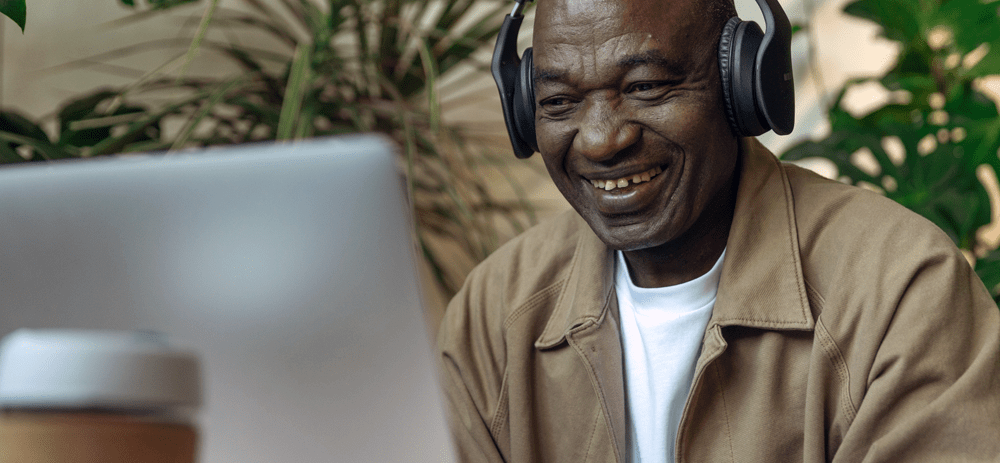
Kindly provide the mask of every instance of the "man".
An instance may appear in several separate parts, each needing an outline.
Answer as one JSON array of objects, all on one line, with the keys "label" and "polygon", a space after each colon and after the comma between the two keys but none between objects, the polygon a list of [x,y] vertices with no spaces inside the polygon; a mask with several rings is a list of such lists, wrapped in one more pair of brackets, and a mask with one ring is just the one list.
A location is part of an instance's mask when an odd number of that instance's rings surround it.
[{"label": "man", "polygon": [[692,462],[745,461],[997,461],[1000,451],[1000,313],[966,261],[939,229],[885,198],[780,163],[754,139],[736,137],[727,122],[716,50],[724,22],[735,13],[730,0],[545,0],[538,3],[533,42],[537,144],[552,179],[574,209],[514,239],[475,269],[449,307],[438,339],[453,431],[462,461],[556,462],[663,461]]}]

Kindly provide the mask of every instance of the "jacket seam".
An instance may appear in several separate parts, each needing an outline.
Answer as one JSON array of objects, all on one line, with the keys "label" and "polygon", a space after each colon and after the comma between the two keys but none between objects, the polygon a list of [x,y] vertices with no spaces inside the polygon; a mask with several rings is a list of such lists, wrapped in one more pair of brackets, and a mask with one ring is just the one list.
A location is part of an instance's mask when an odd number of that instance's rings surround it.
[{"label": "jacket seam", "polygon": [[[508,385],[509,371],[505,368],[498,400],[490,425],[490,432],[495,441],[501,431],[508,414],[509,394]],[[510,326],[521,316],[535,308],[539,302],[552,292],[560,289],[565,280],[559,280],[537,292],[530,297],[513,312],[507,317],[502,326],[505,335]]]},{"label": "jacket seam", "polygon": [[825,299],[819,291],[807,280],[805,280],[805,284],[807,293],[807,299],[810,295],[809,307],[818,306],[817,315],[817,319],[822,312],[822,310],[825,305]]},{"label": "jacket seam", "polygon": [[596,434],[599,422],[602,417],[602,414],[599,410],[595,415],[589,438],[588,439],[588,445],[587,450],[585,456],[585,461],[591,461],[592,453],[594,445],[594,438]]},{"label": "jacket seam", "polygon": [[755,318],[735,317],[728,317],[717,322],[722,326],[727,326],[726,322],[760,323],[770,325],[774,327],[785,326],[798,326],[805,330],[806,329],[801,321],[789,322],[775,321]]},{"label": "jacket seam", "polygon": [[847,417],[848,423],[853,422],[857,410],[850,392],[850,373],[843,356],[842,352],[837,345],[835,341],[826,328],[822,320],[818,319],[816,325],[816,330],[817,338],[820,342],[824,352],[831,363],[843,387],[840,402],[842,410]]},{"label": "jacket seam", "polygon": [[490,432],[493,438],[495,442],[503,426],[503,422],[507,419],[509,398],[508,391],[508,374],[505,370],[501,385],[499,399],[494,411],[493,418],[490,425]]},{"label": "jacket seam", "polygon": [[724,416],[725,416],[726,432],[726,436],[730,451],[730,461],[735,461],[735,453],[732,441],[732,433],[730,427],[730,419],[726,402],[725,392],[722,386],[722,375],[718,364],[713,364],[718,383],[719,394]]},{"label": "jacket seam", "polygon": [[788,220],[787,224],[789,231],[791,253],[796,270],[795,275],[797,285],[800,289],[798,296],[802,312],[803,320],[807,320],[811,319],[811,315],[808,311],[808,303],[804,298],[805,281],[801,272],[802,265],[795,221],[794,202],[794,198],[791,189],[791,184],[786,171],[784,167],[777,158],[773,158],[776,163],[782,179],[782,183]]},{"label": "jacket seam", "polygon": [[533,309],[540,300],[549,295],[549,293],[561,289],[565,282],[565,279],[561,279],[537,292],[530,297],[508,316],[503,325],[503,330],[505,331],[521,316]]},{"label": "jacket seam", "polygon": [[[567,275],[562,279],[558,280],[557,284],[561,285],[564,288],[559,293],[556,299],[553,312],[549,314],[548,318],[539,337],[536,342],[540,341],[548,335],[551,324],[555,321],[553,317],[559,312],[563,305],[563,301],[569,291],[564,290],[572,280],[577,270],[577,262],[580,258],[580,251],[583,241],[583,235],[580,235],[577,239],[571,259],[567,265],[568,271]],[[560,333],[561,337],[565,336],[565,329],[559,328],[563,330]],[[545,288],[546,290],[555,285],[550,285],[550,287]]]},{"label": "jacket seam", "polygon": [[[589,358],[580,346],[575,342],[570,342],[570,344],[578,354],[584,359],[584,363],[592,383],[596,386],[599,395],[599,399],[602,416],[610,416],[610,412],[607,408],[606,399],[606,394],[602,384],[598,379],[598,376],[591,363]],[[615,452],[616,458],[621,455],[621,451],[618,446],[613,434],[614,430],[609,425],[608,430],[611,434],[611,439],[612,447]],[[581,331],[597,322],[589,321],[570,331],[574,333]]]}]

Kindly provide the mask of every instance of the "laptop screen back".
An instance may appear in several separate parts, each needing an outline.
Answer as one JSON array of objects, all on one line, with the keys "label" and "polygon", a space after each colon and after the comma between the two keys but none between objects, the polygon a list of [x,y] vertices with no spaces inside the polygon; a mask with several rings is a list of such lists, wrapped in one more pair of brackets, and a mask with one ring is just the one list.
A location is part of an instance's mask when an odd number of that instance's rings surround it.
[{"label": "laptop screen back", "polygon": [[391,144],[376,136],[355,136],[287,144],[248,145],[191,153],[0,168],[0,337],[17,328],[151,329],[164,332],[200,352],[206,402],[200,417],[201,462],[348,461],[450,461],[450,444],[442,416],[429,339],[421,311],[409,208]]}]

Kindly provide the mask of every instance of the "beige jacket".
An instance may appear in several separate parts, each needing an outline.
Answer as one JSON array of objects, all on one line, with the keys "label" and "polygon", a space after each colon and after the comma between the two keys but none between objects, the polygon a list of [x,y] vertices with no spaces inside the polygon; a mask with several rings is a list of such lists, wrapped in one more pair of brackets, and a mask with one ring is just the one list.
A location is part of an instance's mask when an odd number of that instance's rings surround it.
[{"label": "beige jacket", "polygon": [[[946,235],[929,222],[882,196],[821,178],[805,170],[780,163],[755,140],[744,143],[737,203],[715,308],[706,332],[675,448],[677,462],[806,462],[1000,461],[1000,313],[980,281]],[[439,335],[442,376],[449,404],[449,416],[462,462],[620,462],[626,460],[626,411],[616,298],[613,288],[613,254],[572,210],[515,238],[475,269],[449,307]]]}]

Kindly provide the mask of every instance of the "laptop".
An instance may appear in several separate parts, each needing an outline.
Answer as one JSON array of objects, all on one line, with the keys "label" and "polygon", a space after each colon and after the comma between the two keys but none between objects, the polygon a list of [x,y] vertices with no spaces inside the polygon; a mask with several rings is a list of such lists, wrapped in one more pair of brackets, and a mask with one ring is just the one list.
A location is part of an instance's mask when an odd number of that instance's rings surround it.
[{"label": "laptop", "polygon": [[411,215],[392,143],[377,135],[356,135],[291,143],[254,144],[171,154],[145,155],[3,167],[0,176],[0,337],[20,328],[136,329],[160,331],[200,353],[205,402],[197,420],[200,433],[199,462],[437,462],[454,460],[442,410],[429,333],[422,314]]}]

